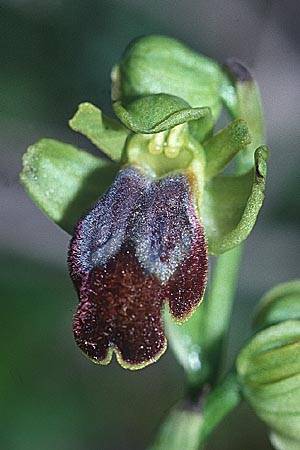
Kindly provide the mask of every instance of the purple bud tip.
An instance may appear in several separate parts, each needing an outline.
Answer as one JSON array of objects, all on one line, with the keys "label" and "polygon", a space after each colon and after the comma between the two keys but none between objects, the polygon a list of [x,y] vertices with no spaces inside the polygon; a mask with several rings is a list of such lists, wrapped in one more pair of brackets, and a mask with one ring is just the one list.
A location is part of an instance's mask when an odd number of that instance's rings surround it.
[{"label": "purple bud tip", "polygon": [[109,190],[77,225],[70,245],[69,262],[70,273],[77,290],[80,302],[74,318],[73,329],[76,342],[83,352],[95,362],[105,364],[109,362],[114,351],[120,364],[125,367],[134,368],[142,367],[158,359],[166,348],[166,342],[161,315],[164,304],[168,300],[171,313],[176,320],[184,320],[192,312],[202,299],[206,284],[208,259],[203,229],[196,215],[191,191],[187,178],[183,175],[170,176],[158,181],[152,181],[133,168],[129,167],[120,171],[114,183]]},{"label": "purple bud tip", "polygon": [[243,65],[240,61],[234,58],[230,58],[225,62],[225,67],[234,80],[234,81],[238,81],[243,82],[250,81],[254,80],[250,72],[247,68],[247,67]]}]

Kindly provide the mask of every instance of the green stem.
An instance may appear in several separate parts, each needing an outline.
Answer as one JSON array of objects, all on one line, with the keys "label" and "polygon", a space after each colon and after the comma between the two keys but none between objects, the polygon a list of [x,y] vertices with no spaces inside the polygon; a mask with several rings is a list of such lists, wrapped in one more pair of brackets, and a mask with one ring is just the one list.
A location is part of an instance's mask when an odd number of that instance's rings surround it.
[{"label": "green stem", "polygon": [[237,407],[241,400],[239,386],[234,373],[229,373],[223,380],[222,382],[215,387],[207,397],[203,409],[202,423],[199,441],[200,449],[216,427],[235,407]]},{"label": "green stem", "polygon": [[224,358],[225,348],[225,342],[227,337],[233,303],[236,287],[242,250],[242,246],[238,246],[222,255],[218,257],[214,267],[212,280],[206,304],[205,317],[204,344],[209,366],[209,381],[213,383],[218,379]]}]

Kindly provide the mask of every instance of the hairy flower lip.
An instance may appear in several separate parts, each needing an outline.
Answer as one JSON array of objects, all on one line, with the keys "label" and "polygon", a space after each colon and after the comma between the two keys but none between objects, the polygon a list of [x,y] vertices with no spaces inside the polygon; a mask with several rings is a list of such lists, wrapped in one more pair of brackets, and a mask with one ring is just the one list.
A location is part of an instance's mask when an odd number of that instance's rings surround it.
[{"label": "hairy flower lip", "polygon": [[[86,355],[94,362],[101,364],[109,364],[114,350],[120,364],[124,367],[133,369],[141,368],[157,359],[166,350],[166,340],[163,333],[161,315],[162,297],[158,298],[149,305],[147,303],[151,297],[153,286],[157,291],[160,285],[154,278],[149,276],[145,278],[141,268],[137,263],[136,259],[126,246],[117,256],[109,262],[106,268],[96,268],[91,274],[92,281],[88,281],[83,288],[89,291],[86,299],[82,300],[74,317],[74,333],[76,342]],[[99,303],[99,290],[103,297]],[[145,333],[145,339],[141,339],[141,333]],[[134,287],[129,283],[133,277]],[[103,283],[103,287],[99,286],[99,281]],[[122,272],[124,279],[119,279]],[[145,318],[148,314],[150,321]]]},{"label": "hairy flower lip", "polygon": [[93,361],[100,364],[108,364],[114,352],[118,361],[123,367],[137,369],[156,361],[165,351],[167,345],[161,316],[164,305],[168,299],[171,314],[178,321],[184,321],[199,304],[202,299],[207,277],[207,250],[203,229],[196,214],[189,178],[182,174],[175,174],[159,180],[152,180],[146,177],[138,170],[130,166],[121,170],[110,190],[78,224],[70,245],[69,256],[70,275],[76,287],[80,301],[73,325],[75,340],[83,352]]}]

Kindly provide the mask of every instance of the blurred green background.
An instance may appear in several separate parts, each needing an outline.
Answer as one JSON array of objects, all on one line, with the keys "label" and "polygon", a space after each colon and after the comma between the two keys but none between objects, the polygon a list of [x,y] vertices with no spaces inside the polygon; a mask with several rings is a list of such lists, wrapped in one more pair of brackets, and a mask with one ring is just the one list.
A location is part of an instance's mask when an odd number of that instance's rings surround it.
[{"label": "blurred green background", "polygon": [[[223,61],[230,56],[239,57],[251,67],[260,84],[265,108],[270,146],[272,150],[266,202],[254,232],[248,240],[242,266],[230,338],[230,360],[249,334],[252,310],[259,297],[274,284],[296,277],[300,261],[297,247],[299,224],[299,187],[297,180],[300,155],[298,150],[299,136],[300,89],[299,24],[300,10],[298,1],[279,2],[267,0],[154,1],[138,0],[119,1],[81,0],[1,0],[0,5],[0,237],[1,356],[0,375],[0,450],[142,450],[148,444],[165,412],[179,399],[183,391],[183,374],[169,350],[157,364],[141,371],[131,373],[120,368],[114,363],[107,367],[98,367],[88,362],[74,346],[70,324],[77,300],[66,271],[66,253],[69,237],[60,229],[48,221],[26,196],[18,182],[22,154],[28,145],[42,137],[54,137],[93,150],[85,141],[67,129],[67,122],[81,101],[91,101],[110,113],[110,70],[131,38],[150,33],[163,33],[182,39],[197,50]],[[245,405],[232,414],[214,434],[208,449],[270,449],[264,427]]]}]

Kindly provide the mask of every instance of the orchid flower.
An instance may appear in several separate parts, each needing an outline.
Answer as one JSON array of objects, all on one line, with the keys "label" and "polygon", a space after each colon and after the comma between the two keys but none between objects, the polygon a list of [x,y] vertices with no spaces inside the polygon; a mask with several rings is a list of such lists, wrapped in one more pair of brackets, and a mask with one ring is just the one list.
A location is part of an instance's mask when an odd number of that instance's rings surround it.
[{"label": "orchid flower", "polygon": [[[95,363],[108,364],[114,352],[118,361],[124,368],[137,369],[156,361],[165,351],[167,343],[162,312],[167,307],[176,322],[186,322],[203,299],[207,281],[208,254],[218,255],[238,245],[247,238],[254,225],[264,197],[267,150],[256,138],[258,134],[251,113],[248,118],[245,102],[259,104],[259,94],[249,72],[238,62],[230,61],[226,69],[209,59],[194,52],[175,40],[160,36],[148,36],[131,44],[112,73],[112,101],[117,120],[106,117],[99,108],[89,103],[83,103],[70,121],[71,128],[87,137],[103,153],[96,157],[71,145],[50,139],[43,139],[29,148],[25,156],[21,180],[32,199],[51,219],[72,235],[68,258],[70,273],[78,295],[79,303],[73,322],[74,339],[82,351]],[[216,122],[224,104],[235,119],[229,125],[215,133]],[[237,166],[243,158],[243,169],[238,174],[222,173],[233,158]]]}]

